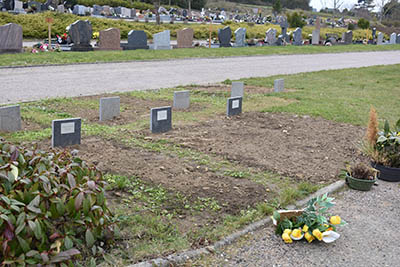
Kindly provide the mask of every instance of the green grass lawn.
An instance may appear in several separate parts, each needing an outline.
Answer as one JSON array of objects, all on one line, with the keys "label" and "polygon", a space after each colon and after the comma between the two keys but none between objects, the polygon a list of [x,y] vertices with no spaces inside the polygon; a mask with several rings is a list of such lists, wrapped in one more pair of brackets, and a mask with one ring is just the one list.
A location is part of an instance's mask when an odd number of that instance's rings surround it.
[{"label": "green grass lawn", "polygon": [[33,65],[56,64],[86,63],[107,62],[146,60],[165,60],[170,59],[193,58],[208,57],[212,58],[238,56],[275,55],[305,54],[324,53],[362,52],[365,51],[379,51],[400,50],[400,45],[387,45],[383,46],[350,45],[346,46],[334,46],[330,47],[318,46],[305,46],[267,47],[222,48],[210,49],[205,48],[187,49],[161,50],[145,50],[123,51],[106,51],[84,52],[39,53],[41,54],[22,53],[18,54],[4,54],[0,55],[0,66],[28,66]]}]

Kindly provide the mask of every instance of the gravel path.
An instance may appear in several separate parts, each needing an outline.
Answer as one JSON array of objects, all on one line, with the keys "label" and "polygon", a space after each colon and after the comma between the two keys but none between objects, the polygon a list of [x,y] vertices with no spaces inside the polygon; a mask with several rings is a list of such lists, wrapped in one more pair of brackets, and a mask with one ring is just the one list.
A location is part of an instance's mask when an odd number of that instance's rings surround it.
[{"label": "gravel path", "polygon": [[388,51],[384,52],[366,52],[330,54],[271,56],[237,57],[205,59],[200,58],[176,60],[94,64],[69,65],[41,67],[15,68],[0,68],[0,104],[12,103],[64,96],[70,97],[74,96],[99,94],[108,92],[140,90],[175,87],[179,85],[196,84],[204,84],[220,82],[226,79],[236,79],[250,77],[262,77],[280,74],[289,74],[322,70],[359,67],[390,64],[400,64],[400,51]]},{"label": "gravel path", "polygon": [[210,258],[206,256],[202,259],[194,263],[194,265],[209,266],[327,266],[361,266],[365,267],[374,266],[400,266],[400,232],[399,228],[400,210],[400,183],[390,183],[379,180],[379,186],[375,186],[370,192],[363,192],[352,190],[345,190],[336,194],[336,206],[331,209],[332,213],[339,215],[348,222],[346,226],[339,228],[340,238],[331,244],[313,242],[309,244],[305,241],[300,241],[289,244],[285,244],[280,237],[274,234],[274,228],[270,226],[253,233],[240,241],[218,252]]}]

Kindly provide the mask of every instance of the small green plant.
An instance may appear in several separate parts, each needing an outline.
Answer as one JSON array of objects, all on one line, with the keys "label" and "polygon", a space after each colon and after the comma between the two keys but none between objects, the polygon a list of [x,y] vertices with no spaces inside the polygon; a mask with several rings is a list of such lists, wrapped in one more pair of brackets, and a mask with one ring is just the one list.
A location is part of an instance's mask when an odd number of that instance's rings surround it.
[{"label": "small green plant", "polygon": [[365,180],[374,180],[378,177],[377,176],[378,171],[373,168],[368,166],[364,163],[358,163],[352,166],[350,165],[346,166],[346,170],[348,174],[349,175],[354,178]]},{"label": "small green plant", "polygon": [[288,14],[287,17],[289,24],[291,28],[298,28],[296,27],[303,28],[306,24],[307,23],[303,20],[302,15],[296,12],[291,13],[293,14]]},{"label": "small green plant", "polygon": [[370,22],[367,20],[363,18],[360,18],[357,24],[359,28],[364,29],[368,29],[370,25]]},{"label": "small green plant", "polygon": [[73,256],[78,254],[91,252],[95,254],[102,251],[101,243],[112,240],[112,231],[111,215],[107,207],[104,194],[102,174],[96,168],[73,156],[68,151],[56,152],[30,151],[23,147],[17,147],[0,139],[0,244],[2,251],[0,258],[2,265],[16,266],[29,265],[52,265],[62,263],[71,263]]},{"label": "small green plant", "polygon": [[385,121],[384,130],[378,133],[378,137],[376,143],[375,148],[378,154],[378,159],[382,162],[377,162],[386,166],[400,168],[400,120],[398,120],[395,126],[395,130],[391,131],[388,121]]},{"label": "small green plant", "polygon": [[349,23],[348,26],[348,30],[352,30],[351,31],[355,30],[355,25],[351,23]]}]

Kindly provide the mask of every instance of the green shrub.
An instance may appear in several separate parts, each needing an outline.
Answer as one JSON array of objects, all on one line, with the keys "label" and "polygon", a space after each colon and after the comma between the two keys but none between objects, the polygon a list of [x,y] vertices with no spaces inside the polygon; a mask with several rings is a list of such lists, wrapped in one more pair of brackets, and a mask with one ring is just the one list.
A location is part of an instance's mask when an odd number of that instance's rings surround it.
[{"label": "green shrub", "polygon": [[302,15],[296,12],[291,13],[293,14],[288,14],[287,16],[288,22],[291,28],[298,28],[296,27],[303,28],[306,24],[307,23],[303,20]]},{"label": "green shrub", "polygon": [[64,262],[69,264],[74,255],[89,252],[83,248],[91,249],[93,254],[102,249],[100,245],[101,241],[112,240],[111,220],[110,213],[106,205],[103,187],[104,183],[101,173],[78,158],[72,157],[68,151],[56,152],[30,151],[22,147],[14,146],[0,139],[0,246],[2,250],[0,261],[2,265],[21,266],[27,264],[46,265]]},{"label": "green shrub", "polygon": [[348,26],[348,30],[352,30],[351,31],[355,30],[355,25],[351,23],[349,23]]},{"label": "green shrub", "polygon": [[357,24],[359,28],[364,29],[368,29],[370,25],[370,22],[367,20],[363,18],[360,18]]}]

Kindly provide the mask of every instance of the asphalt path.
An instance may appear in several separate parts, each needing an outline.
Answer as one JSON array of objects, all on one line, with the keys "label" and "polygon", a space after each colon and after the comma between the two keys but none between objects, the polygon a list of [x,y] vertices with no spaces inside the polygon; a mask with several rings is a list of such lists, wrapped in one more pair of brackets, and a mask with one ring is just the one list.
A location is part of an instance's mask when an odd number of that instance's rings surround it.
[{"label": "asphalt path", "polygon": [[229,79],[236,79],[252,77],[263,77],[281,74],[290,74],[315,71],[383,65],[400,64],[400,51],[388,51],[384,52],[364,52],[329,54],[290,55],[274,56],[231,57],[223,58],[199,58],[158,61],[139,61],[119,63],[82,64],[70,65],[12,68],[0,68],[0,104],[7,104],[56,97],[68,97],[116,92],[174,87],[180,85],[217,83]]}]

